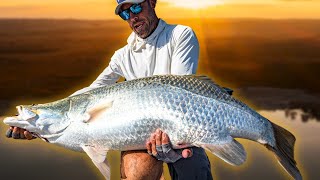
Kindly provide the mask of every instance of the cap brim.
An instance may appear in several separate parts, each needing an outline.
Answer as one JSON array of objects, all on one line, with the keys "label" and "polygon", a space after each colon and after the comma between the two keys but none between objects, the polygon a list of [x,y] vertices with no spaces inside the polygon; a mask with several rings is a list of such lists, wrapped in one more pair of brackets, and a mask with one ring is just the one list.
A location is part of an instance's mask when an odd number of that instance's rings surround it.
[{"label": "cap brim", "polygon": [[115,10],[115,14],[118,15],[120,11],[122,5],[126,3],[132,3],[132,4],[136,3],[140,3],[146,0],[126,0],[117,5],[117,6]]}]

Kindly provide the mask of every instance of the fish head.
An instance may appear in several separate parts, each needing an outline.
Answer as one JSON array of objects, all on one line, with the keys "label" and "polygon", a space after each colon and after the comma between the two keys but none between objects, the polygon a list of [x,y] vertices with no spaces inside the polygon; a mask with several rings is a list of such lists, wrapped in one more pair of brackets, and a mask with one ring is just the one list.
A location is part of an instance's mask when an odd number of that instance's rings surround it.
[{"label": "fish head", "polygon": [[4,119],[4,123],[10,126],[13,126],[25,129],[30,132],[35,136],[43,139],[50,142],[55,140],[62,135],[63,131],[69,126],[71,122],[66,114],[62,103],[58,104],[60,105],[55,104],[53,105],[49,104],[29,105],[21,105],[17,106],[18,116],[8,117]]}]

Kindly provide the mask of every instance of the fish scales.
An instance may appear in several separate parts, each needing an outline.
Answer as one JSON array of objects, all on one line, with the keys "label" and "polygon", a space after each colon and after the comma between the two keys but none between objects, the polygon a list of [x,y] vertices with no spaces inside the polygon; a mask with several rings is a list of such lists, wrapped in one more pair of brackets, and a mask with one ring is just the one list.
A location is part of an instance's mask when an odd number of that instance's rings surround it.
[{"label": "fish scales", "polygon": [[[216,90],[209,89],[209,85],[197,81],[193,82],[181,77],[168,81],[167,77],[156,78],[146,82],[139,83],[133,82],[128,89],[114,95],[119,99],[112,110],[102,118],[109,122],[108,123],[100,122],[107,125],[101,129],[112,129],[109,131],[115,131],[115,128],[109,123],[115,122],[120,124],[135,123],[128,126],[129,128],[121,127],[120,134],[109,139],[116,139],[116,142],[127,142],[125,135],[135,136],[136,130],[144,133],[140,138],[142,143],[140,148],[144,148],[144,143],[147,137],[159,127],[169,134],[171,140],[177,144],[185,143],[190,144],[197,141],[210,138],[216,141],[220,136],[212,137],[211,133],[206,133],[207,137],[203,135],[206,131],[211,129],[223,131],[228,128],[234,136],[243,137],[255,134],[255,140],[258,139],[259,132],[252,132],[257,129],[263,131],[263,121],[257,121],[254,117],[250,118],[251,114],[245,116],[236,108],[243,108],[243,105],[237,105],[232,114],[222,112],[228,112],[228,109],[234,108],[228,104],[224,104],[226,98],[222,98],[218,100],[209,99],[209,94],[205,97],[198,95],[204,88],[216,92],[222,89],[216,86]],[[155,119],[148,124],[143,122],[144,127],[135,121],[142,121],[148,118]],[[227,96],[226,92],[222,92],[217,93],[221,96]],[[253,120],[245,124],[243,119]],[[241,134],[241,132],[251,132],[250,134]],[[145,130],[144,126],[153,127]],[[177,112],[185,112],[185,115],[180,114]],[[125,146],[127,143],[119,143]],[[140,90],[143,86],[145,90]],[[116,88],[115,92],[120,91]],[[110,92],[106,94],[113,95]],[[262,128],[253,128],[259,126]],[[180,132],[180,136],[179,134],[173,132]],[[209,112],[212,112],[209,117]],[[144,130],[139,130],[138,127]],[[230,118],[232,116],[235,118]]]},{"label": "fish scales", "polygon": [[101,160],[107,158],[103,155],[109,150],[128,150],[145,149],[145,142],[158,127],[168,134],[174,148],[193,146],[202,147],[211,152],[232,165],[240,165],[245,161],[246,155],[242,145],[233,138],[243,138],[253,140],[263,144],[269,149],[275,153],[284,167],[294,178],[299,179],[301,176],[295,164],[290,164],[288,159],[284,159],[293,156],[292,152],[280,151],[286,146],[293,148],[294,143],[282,145],[278,143],[286,138],[294,139],[293,135],[289,132],[279,138],[275,136],[284,131],[256,112],[240,101],[236,100],[223,89],[208,78],[203,76],[158,75],[115,84],[99,88],[74,96],[50,103],[31,106],[17,106],[19,116],[5,119],[6,124],[24,128],[36,134],[50,142],[77,151],[85,151],[104,175],[108,178],[110,174],[106,173],[106,167]]}]

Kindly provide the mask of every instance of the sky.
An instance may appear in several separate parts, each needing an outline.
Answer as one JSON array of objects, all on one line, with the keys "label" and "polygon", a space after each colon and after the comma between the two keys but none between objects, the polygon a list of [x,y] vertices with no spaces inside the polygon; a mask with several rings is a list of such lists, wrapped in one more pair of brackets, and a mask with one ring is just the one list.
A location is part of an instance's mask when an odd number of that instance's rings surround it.
[{"label": "sky", "polygon": [[[158,16],[164,18],[184,18],[188,17],[195,18],[203,17],[208,18],[256,18],[279,19],[320,19],[320,0],[159,0],[156,8]],[[116,4],[116,0],[44,0],[0,0],[0,18],[62,18],[85,19],[114,19],[119,17],[114,15],[114,11]]]}]

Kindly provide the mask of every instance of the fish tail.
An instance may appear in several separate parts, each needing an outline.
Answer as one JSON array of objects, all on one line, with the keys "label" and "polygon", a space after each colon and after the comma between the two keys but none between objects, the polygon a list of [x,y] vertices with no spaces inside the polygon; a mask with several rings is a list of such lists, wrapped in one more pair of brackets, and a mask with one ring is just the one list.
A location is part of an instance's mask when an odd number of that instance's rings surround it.
[{"label": "fish tail", "polygon": [[267,144],[265,146],[270,150],[275,153],[276,157],[277,157],[278,161],[284,168],[293,178],[297,180],[301,180],[302,178],[301,174],[299,170],[296,165],[296,161],[294,159],[294,146],[296,138],[290,132],[283,128],[271,122],[274,132],[276,143],[275,147],[273,147]]}]

